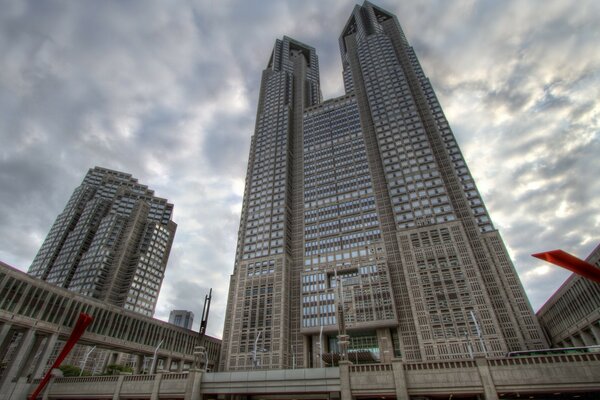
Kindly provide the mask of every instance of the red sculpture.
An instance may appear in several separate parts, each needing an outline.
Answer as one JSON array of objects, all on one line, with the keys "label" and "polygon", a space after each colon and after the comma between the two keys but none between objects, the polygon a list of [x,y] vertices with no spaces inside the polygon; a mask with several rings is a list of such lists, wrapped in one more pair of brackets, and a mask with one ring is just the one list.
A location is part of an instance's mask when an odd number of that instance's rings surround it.
[{"label": "red sculpture", "polygon": [[35,400],[42,391],[50,379],[52,369],[58,368],[80,338],[89,324],[93,321],[93,317],[81,312],[69,338],[64,347],[52,366],[45,375],[36,389],[30,397],[29,400]]},{"label": "red sculpture", "polygon": [[600,283],[600,269],[593,265],[570,254],[562,250],[553,250],[550,251],[534,254],[532,256],[546,261],[569,270],[590,280]]}]

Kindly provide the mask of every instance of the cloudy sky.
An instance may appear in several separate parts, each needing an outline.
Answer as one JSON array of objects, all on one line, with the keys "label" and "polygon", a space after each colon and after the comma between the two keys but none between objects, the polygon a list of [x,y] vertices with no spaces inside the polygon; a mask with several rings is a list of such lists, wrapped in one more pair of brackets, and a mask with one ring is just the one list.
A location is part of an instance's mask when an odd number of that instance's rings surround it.
[{"label": "cloudy sky", "polygon": [[[267,62],[275,39],[286,34],[315,47],[320,58],[322,91],[326,99],[343,93],[337,38],[354,5],[353,1],[259,1],[237,0],[205,1],[0,1],[0,241],[0,260],[26,271],[53,222],[88,169],[96,165],[128,172],[174,203],[177,233],[155,316],[164,320],[172,308],[192,309],[199,319],[206,288],[214,288],[209,333],[221,337],[229,275],[232,270],[250,136],[253,130],[260,75]],[[600,241],[600,50],[600,1],[517,1],[378,1],[374,2],[396,14],[435,88],[494,221],[505,240],[536,311],[569,274],[532,258],[529,254],[558,247],[584,258]]]}]

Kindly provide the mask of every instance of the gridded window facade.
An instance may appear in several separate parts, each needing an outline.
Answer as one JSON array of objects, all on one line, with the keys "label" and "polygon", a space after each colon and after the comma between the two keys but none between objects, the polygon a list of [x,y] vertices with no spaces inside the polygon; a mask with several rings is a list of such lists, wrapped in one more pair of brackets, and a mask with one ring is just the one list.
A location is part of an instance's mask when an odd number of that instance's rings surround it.
[{"label": "gridded window facade", "polygon": [[465,358],[474,355],[498,356],[512,350],[537,349],[547,345],[498,232],[494,228],[434,92],[395,17],[368,2],[354,8],[339,40],[346,94],[321,103],[315,50],[289,38],[278,40],[262,78],[256,126],[251,145],[236,261],[231,279],[221,361],[221,369],[314,367],[333,361],[340,356],[336,337],[343,331],[350,336],[349,349],[357,360],[389,360],[392,355],[410,361]]},{"label": "gridded window facade", "polygon": [[318,103],[320,99],[318,72],[318,61],[314,49],[292,39],[285,37],[277,41],[262,80],[255,131],[252,139],[238,242],[235,268],[230,285],[230,292],[224,330],[224,343],[221,364],[222,369],[279,368],[290,365],[292,357],[289,349],[295,345],[290,333],[289,308],[300,306],[297,302],[290,300],[289,281],[299,275],[295,271],[296,236],[294,232],[296,215],[302,212],[304,204],[294,199],[301,198],[301,190],[293,184],[298,178],[296,165],[302,163],[302,148],[295,142],[302,142],[302,116],[305,109]]},{"label": "gridded window facade", "polygon": [[76,189],[64,210],[57,218],[29,270],[29,274],[73,291],[99,299],[148,316],[153,315],[177,224],[171,221],[173,205],[155,196],[153,191],[126,173],[96,167],[89,170],[81,186]]},{"label": "gridded window facade", "polygon": [[[350,95],[323,103],[308,110],[304,115],[304,257],[304,272],[302,276],[302,332],[308,334],[322,327],[328,332],[338,328],[337,304],[341,303],[345,309],[344,323],[347,328],[369,327],[371,323],[395,325],[396,321],[386,264],[381,260],[376,260],[375,252],[383,258],[380,225],[356,99]],[[340,296],[338,286],[344,287]]]},{"label": "gridded window facade", "polygon": [[456,216],[439,171],[439,167],[434,157],[405,74],[397,60],[391,41],[384,35],[376,35],[358,44],[358,59],[362,66],[364,83],[375,130],[380,148],[380,153],[393,207],[395,220],[399,229],[410,228],[419,225],[441,223],[455,220]]},{"label": "gridded window facade", "polygon": [[321,255],[363,247],[380,239],[380,232],[365,146],[360,125],[356,100],[350,97],[328,102],[308,110],[304,117],[304,222],[305,256]]}]

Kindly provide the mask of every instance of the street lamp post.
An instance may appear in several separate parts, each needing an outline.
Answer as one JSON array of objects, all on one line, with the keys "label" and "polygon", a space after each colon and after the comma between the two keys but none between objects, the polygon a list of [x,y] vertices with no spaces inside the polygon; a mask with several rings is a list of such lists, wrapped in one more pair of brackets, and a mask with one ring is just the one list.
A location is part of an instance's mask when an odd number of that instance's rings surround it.
[{"label": "street lamp post", "polygon": [[164,340],[163,338],[159,343],[155,349],[153,359],[151,366],[150,374],[154,374],[156,372],[154,372],[156,367],[157,359],[157,353]]},{"label": "street lamp post", "polygon": [[258,342],[260,337],[263,331],[259,331],[254,343],[254,346],[252,354],[253,367],[255,368],[261,365],[257,357],[257,353],[260,352],[264,352],[268,351],[264,348],[262,348],[258,349]]},{"label": "street lamp post", "polygon": [[93,346],[85,355],[82,361],[82,366],[81,364],[80,372],[79,376],[82,376],[83,372],[89,356],[95,350],[96,346]]},{"label": "street lamp post", "polygon": [[292,355],[292,369],[295,369],[296,363],[296,359],[295,348],[293,344],[291,345]]},{"label": "street lamp post", "polygon": [[487,357],[487,350],[484,343],[481,330],[474,313],[473,310],[470,310],[470,315],[474,323],[477,333],[480,343],[482,350],[485,356]]},{"label": "street lamp post", "polygon": [[319,344],[319,348],[320,368],[323,368],[323,325],[320,326]]}]

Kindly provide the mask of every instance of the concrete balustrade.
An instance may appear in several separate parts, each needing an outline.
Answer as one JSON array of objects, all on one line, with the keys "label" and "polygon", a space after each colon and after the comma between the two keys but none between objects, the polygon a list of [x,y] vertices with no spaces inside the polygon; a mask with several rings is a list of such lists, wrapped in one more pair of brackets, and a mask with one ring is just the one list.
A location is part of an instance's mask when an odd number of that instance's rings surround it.
[{"label": "concrete balustrade", "polygon": [[347,400],[363,397],[381,397],[407,400],[412,396],[445,396],[454,395],[479,397],[488,400],[503,398],[500,394],[513,393],[533,394],[550,393],[597,393],[600,397],[600,354],[583,354],[579,355],[560,355],[518,358],[489,359],[479,358],[473,360],[417,363],[404,363],[400,360],[394,360],[388,364],[353,365],[346,361],[341,361],[339,367],[327,368],[210,373],[198,372],[110,377],[58,378],[48,392],[48,399],[86,398],[91,399],[130,397],[152,399],[237,399],[249,396],[270,396],[274,398],[290,398],[304,397]]}]

